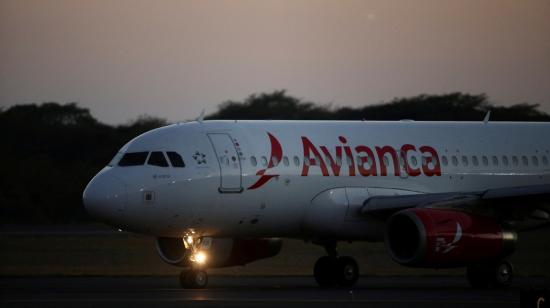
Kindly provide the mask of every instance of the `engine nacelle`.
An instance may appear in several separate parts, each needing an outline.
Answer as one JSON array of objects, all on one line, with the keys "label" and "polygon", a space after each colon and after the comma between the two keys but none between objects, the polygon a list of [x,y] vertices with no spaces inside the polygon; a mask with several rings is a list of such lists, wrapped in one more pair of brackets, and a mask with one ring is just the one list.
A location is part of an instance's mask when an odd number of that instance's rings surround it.
[{"label": "engine nacelle", "polygon": [[182,238],[173,238],[161,237],[157,238],[156,245],[157,251],[162,260],[167,263],[172,265],[179,266],[188,266],[190,262],[189,258],[191,253],[190,249],[187,249],[184,242]]},{"label": "engine nacelle", "polygon": [[[272,257],[278,254],[282,247],[282,239],[243,239],[221,238],[203,238],[197,249],[207,255],[204,266],[210,268],[226,267],[246,264],[260,259]],[[187,267],[191,265],[192,250],[186,248],[182,238],[157,238],[157,250],[161,258],[166,262],[172,265]]]},{"label": "engine nacelle", "polygon": [[395,214],[388,220],[386,234],[386,246],[393,260],[403,265],[415,267],[426,267],[435,268],[464,266],[471,263],[505,257],[514,251],[517,238],[516,232],[505,231],[493,220],[487,217],[446,209],[425,209],[409,209],[401,211]]}]

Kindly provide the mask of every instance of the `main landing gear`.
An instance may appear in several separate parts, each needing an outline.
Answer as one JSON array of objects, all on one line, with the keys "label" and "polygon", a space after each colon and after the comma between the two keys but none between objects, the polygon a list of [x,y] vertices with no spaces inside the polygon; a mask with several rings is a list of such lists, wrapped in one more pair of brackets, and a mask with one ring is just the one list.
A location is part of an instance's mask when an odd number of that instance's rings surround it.
[{"label": "main landing gear", "polygon": [[357,262],[352,257],[344,256],[338,257],[336,250],[336,245],[334,242],[333,244],[324,246],[328,253],[328,256],[323,256],[316,261],[314,268],[314,276],[316,281],[320,287],[331,287],[335,286],[350,287],[356,284],[359,277],[359,268]]},{"label": "main landing gear", "polygon": [[513,265],[508,261],[504,260],[500,260],[495,262],[488,262],[472,264],[467,267],[466,276],[468,281],[473,288],[489,288],[494,287],[498,288],[507,287],[511,285],[513,278]]}]

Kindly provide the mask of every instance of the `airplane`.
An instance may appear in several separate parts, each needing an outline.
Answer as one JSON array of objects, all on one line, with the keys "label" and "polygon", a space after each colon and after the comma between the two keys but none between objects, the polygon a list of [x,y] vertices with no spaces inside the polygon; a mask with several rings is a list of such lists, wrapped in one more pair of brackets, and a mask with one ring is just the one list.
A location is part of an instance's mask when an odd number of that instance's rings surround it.
[{"label": "airplane", "polygon": [[507,259],[516,246],[518,231],[542,227],[550,221],[550,206],[547,201],[550,190],[550,123],[493,122],[486,120],[477,122],[371,121],[280,121],[202,120],[173,124],[144,133],[124,145],[111,161],[89,182],[83,194],[83,203],[90,215],[117,228],[156,237],[156,247],[161,259],[169,264],[183,268],[179,277],[182,288],[205,288],[208,281],[207,269],[241,265],[276,255],[281,250],[283,238],[301,239],[324,247],[327,253],[314,263],[313,276],[320,287],[352,287],[359,279],[359,266],[352,257],[338,255],[337,243],[343,241],[384,242],[393,261],[405,266],[428,268],[466,268],[466,277],[473,288],[509,287],[513,279],[514,267]]}]

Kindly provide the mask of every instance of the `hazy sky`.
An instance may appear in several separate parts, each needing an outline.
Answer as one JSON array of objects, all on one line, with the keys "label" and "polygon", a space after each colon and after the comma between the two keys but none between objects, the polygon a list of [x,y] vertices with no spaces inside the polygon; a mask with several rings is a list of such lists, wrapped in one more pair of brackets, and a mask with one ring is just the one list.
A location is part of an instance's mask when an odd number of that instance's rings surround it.
[{"label": "hazy sky", "polygon": [[67,102],[76,101],[89,108],[99,120],[109,123],[121,123],[145,113],[175,121],[196,118],[204,107],[208,113],[215,111],[217,104],[228,99],[240,100],[252,93],[285,89],[292,95],[317,102],[356,106],[424,93],[436,94],[454,91],[486,93],[499,105],[525,101],[543,104],[543,110],[550,111],[550,0],[514,0],[333,1],[311,0],[158,1],[122,0],[102,1],[80,0],[0,0],[0,105],[49,101]]}]

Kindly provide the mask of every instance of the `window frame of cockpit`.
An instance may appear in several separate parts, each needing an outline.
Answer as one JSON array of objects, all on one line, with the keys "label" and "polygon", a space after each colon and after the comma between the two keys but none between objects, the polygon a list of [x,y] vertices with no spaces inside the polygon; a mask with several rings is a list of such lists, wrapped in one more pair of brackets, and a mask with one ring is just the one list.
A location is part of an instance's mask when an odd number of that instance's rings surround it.
[{"label": "window frame of cockpit", "polygon": [[[165,151],[150,151],[145,164],[149,166],[164,168],[168,168],[173,167],[171,163],[168,159],[166,154]],[[154,153],[160,153],[162,156],[163,160],[166,165],[159,165],[150,163],[150,160],[153,154]]]},{"label": "window frame of cockpit", "polygon": [[[147,151],[124,152],[117,152],[115,155],[107,165],[107,166],[112,167],[125,167],[148,166],[164,168],[186,168],[186,164],[182,154],[180,152],[173,150],[159,150],[155,151]],[[143,163],[135,165],[120,165],[120,162],[126,154],[138,153],[142,153],[147,152],[147,154]],[[162,154],[165,161],[167,165],[163,166],[153,164],[149,164],[149,159],[150,161],[151,155],[155,152],[159,152]],[[182,165],[180,166],[175,166],[168,153],[174,153],[178,156],[181,161]]]},{"label": "window frame of cockpit", "polygon": [[115,155],[107,165],[107,166],[112,167],[118,166],[118,164],[124,155],[126,153],[122,152],[117,152]]},{"label": "window frame of cockpit", "polygon": [[[184,168],[186,167],[185,160],[184,160],[182,155],[179,152],[172,150],[168,151],[164,151],[164,153],[168,161],[172,168]],[[172,159],[169,154],[169,153],[173,153],[177,155],[183,165],[181,166],[176,166],[172,160]]]},{"label": "window frame of cockpit", "polygon": [[[123,153],[122,157],[120,159],[117,163],[117,166],[122,167],[127,167],[142,166],[146,164],[149,158],[151,151],[137,151],[135,152],[129,152]],[[147,153],[143,162],[139,164],[135,164],[123,165],[120,164],[126,155],[133,154],[141,154],[143,153]]]}]

